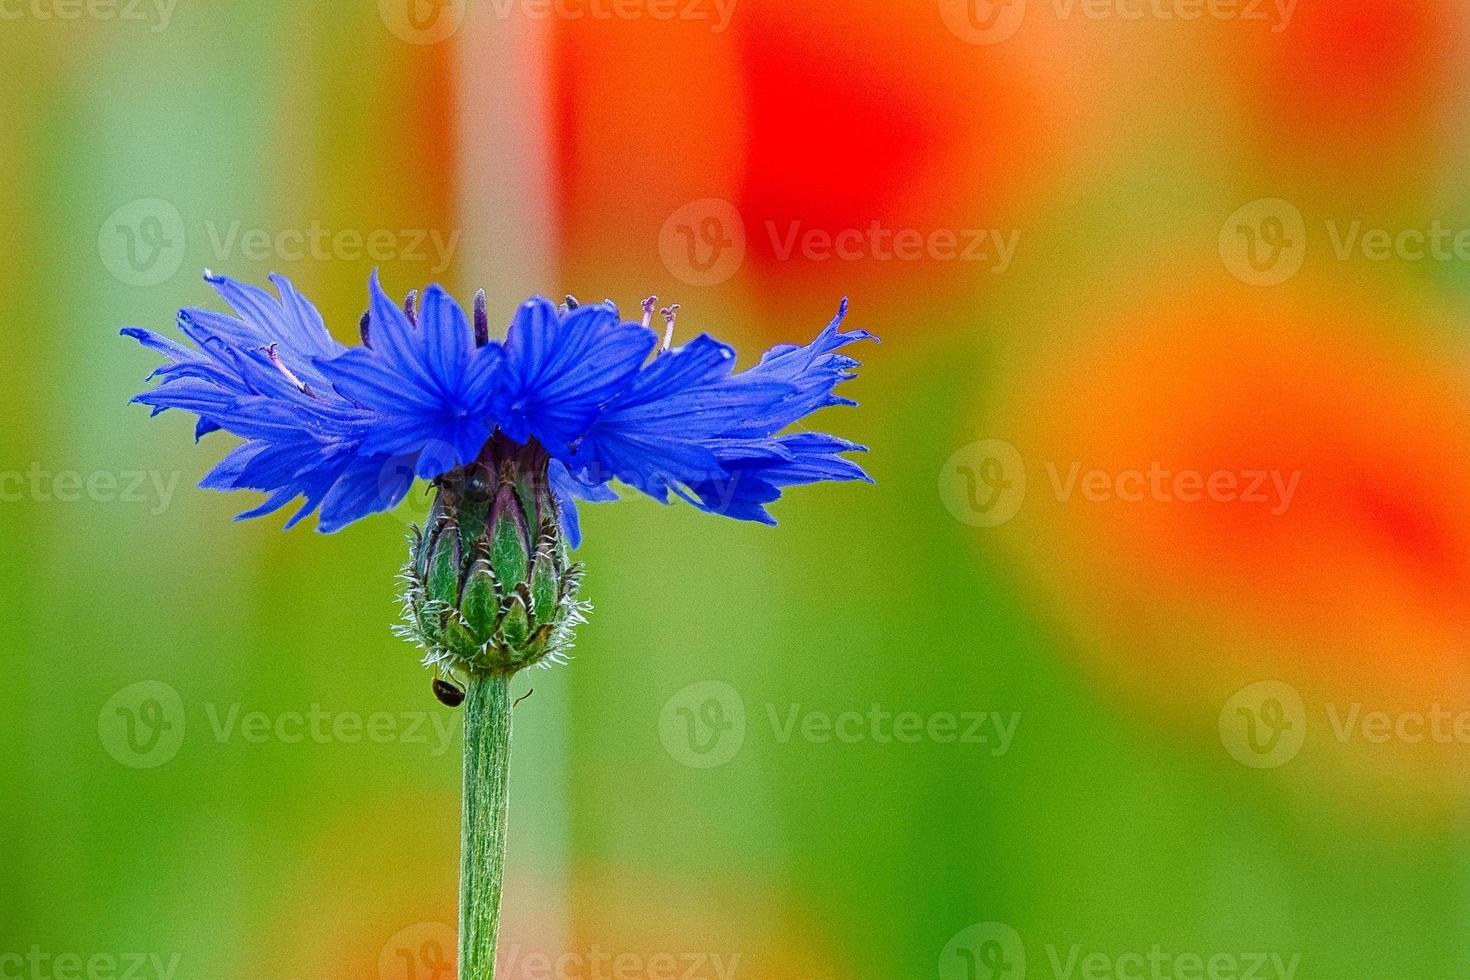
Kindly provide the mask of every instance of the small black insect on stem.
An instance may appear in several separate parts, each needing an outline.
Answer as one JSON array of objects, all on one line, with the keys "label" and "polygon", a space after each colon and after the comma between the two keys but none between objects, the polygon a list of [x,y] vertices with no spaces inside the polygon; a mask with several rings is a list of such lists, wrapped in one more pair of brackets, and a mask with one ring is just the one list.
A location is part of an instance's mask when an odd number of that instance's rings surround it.
[{"label": "small black insect on stem", "polygon": [[432,689],[435,696],[441,703],[450,708],[458,708],[464,701],[466,696],[464,690],[452,682],[436,676],[432,683]]}]

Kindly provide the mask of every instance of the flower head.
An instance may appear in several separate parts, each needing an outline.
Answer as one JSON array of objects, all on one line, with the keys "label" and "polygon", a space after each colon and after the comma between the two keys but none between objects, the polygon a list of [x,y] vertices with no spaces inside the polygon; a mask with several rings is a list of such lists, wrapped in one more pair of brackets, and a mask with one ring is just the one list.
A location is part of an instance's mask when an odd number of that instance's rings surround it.
[{"label": "flower head", "polygon": [[158,412],[174,407],[197,415],[196,439],[221,428],[243,439],[200,484],[206,488],[262,490],[267,499],[241,517],[261,516],[301,499],[288,527],[319,509],[319,529],[329,532],[397,504],[416,477],[438,482],[485,460],[493,444],[526,447],[554,501],[560,525],[574,547],[579,536],[575,501],[612,500],[615,480],[665,503],[674,495],[714,514],[773,523],[767,508],[789,486],[826,480],[867,480],[865,472],[843,455],[863,448],[830,435],[781,432],[824,406],[853,403],[833,393],[858,364],[840,349],[872,335],[840,329],[847,305],[810,345],[776,347],[751,369],[736,373],[734,349],[704,334],[671,349],[674,308],[667,309],[664,341],[649,327],[654,301],[645,301],[642,322],[624,321],[613,303],[556,305],[538,296],[520,306],[503,340],[490,340],[481,293],[471,318],[438,284],[396,304],[373,276],[360,346],[347,348],[332,337],[316,309],[282,276],[271,276],[277,295],[223,276],[205,275],[235,314],[183,309],[177,322],[190,347],[133,326],[122,331],[165,357],[153,375],[160,383],[134,398]]},{"label": "flower head", "polygon": [[[567,554],[581,538],[576,501],[615,500],[614,479],[665,503],[674,495],[710,513],[773,524],[767,508],[787,487],[826,480],[869,479],[845,454],[864,448],[827,434],[781,431],[824,406],[853,403],[833,393],[858,364],[839,350],[870,335],[840,330],[847,305],[810,345],[777,347],[748,371],[736,372],[734,349],[705,335],[671,348],[676,308],[666,309],[663,341],[649,328],[655,300],[644,301],[642,322],[625,322],[611,302],[586,306],[534,298],[521,305],[503,341],[490,340],[483,293],[477,295],[472,318],[437,284],[396,304],[373,276],[359,346],[349,349],[332,338],[316,310],[282,277],[272,277],[278,295],[221,276],[205,275],[236,315],[185,308],[178,319],[189,348],[137,327],[122,331],[165,356],[157,385],[135,398],[159,412],[176,407],[197,415],[196,439],[221,428],[243,439],[200,484],[208,488],[263,490],[267,499],[241,517],[260,516],[302,498],[289,526],[320,509],[319,529],[329,532],[399,502],[416,477],[434,481],[437,492],[426,528],[414,530],[403,579],[403,635],[421,645],[436,673],[503,674],[564,658],[587,607],[577,596],[583,571]],[[438,677],[436,691],[457,690]]]}]

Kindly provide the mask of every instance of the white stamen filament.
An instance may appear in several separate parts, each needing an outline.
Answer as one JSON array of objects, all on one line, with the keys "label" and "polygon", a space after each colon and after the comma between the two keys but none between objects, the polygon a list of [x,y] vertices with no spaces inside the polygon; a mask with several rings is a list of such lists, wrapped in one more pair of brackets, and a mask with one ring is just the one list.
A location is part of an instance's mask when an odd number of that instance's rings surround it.
[{"label": "white stamen filament", "polygon": [[286,379],[303,394],[312,397],[317,397],[307,384],[300,380],[281,360],[278,354],[276,343],[260,349],[266,353],[273,366],[277,368]]},{"label": "white stamen filament", "polygon": [[661,349],[665,351],[669,350],[672,344],[674,334],[676,317],[677,313],[680,308],[679,304],[674,304],[659,311],[664,317],[666,321],[666,328]]}]

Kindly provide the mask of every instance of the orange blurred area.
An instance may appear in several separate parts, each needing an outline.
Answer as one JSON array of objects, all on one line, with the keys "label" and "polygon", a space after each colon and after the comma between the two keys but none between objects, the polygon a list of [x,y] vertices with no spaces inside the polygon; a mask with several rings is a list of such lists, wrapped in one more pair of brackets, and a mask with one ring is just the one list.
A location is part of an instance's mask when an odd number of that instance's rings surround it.
[{"label": "orange blurred area", "polygon": [[[271,976],[282,961],[298,965],[304,975],[334,980],[447,980],[455,974],[458,865],[457,798],[445,797],[408,800],[381,798],[336,815],[336,821],[314,833],[297,866],[279,882],[279,896],[274,921],[252,951],[256,958],[246,975]],[[536,906],[536,882],[520,882],[528,909]]]},{"label": "orange blurred area", "polygon": [[1101,318],[1094,339],[1081,349],[1034,367],[1023,398],[1008,408],[1027,472],[1025,509],[1007,534],[1113,683],[1172,715],[1192,710],[1235,677],[1280,677],[1327,698],[1371,700],[1399,710],[1465,702],[1470,690],[1470,457],[1447,448],[1470,444],[1470,379],[1465,370],[1402,336],[1433,332],[1425,314],[1334,297],[1318,283],[1258,292],[1202,280],[1151,296]]},{"label": "orange blurred area", "polygon": [[[749,976],[772,980],[836,980],[853,975],[847,959],[819,922],[769,886],[693,875],[662,876],[636,868],[609,869],[590,861],[577,863],[565,878],[558,870],[521,867],[508,871],[498,963],[505,978],[659,978],[684,975],[695,980],[724,980]],[[309,833],[299,861],[275,883],[280,897],[262,940],[254,944],[253,976],[274,976],[272,964],[290,962],[320,980],[452,980],[457,956],[457,799],[452,795],[407,799],[380,797]],[[522,836],[534,811],[519,816]]]},{"label": "orange blurred area", "polygon": [[1231,35],[1247,43],[1229,45],[1234,54],[1228,80],[1242,95],[1243,123],[1254,136],[1254,149],[1281,166],[1299,168],[1327,179],[1356,181],[1378,189],[1412,190],[1418,185],[1404,173],[1446,163],[1448,137],[1457,130],[1458,100],[1452,97],[1464,58],[1466,37],[1463,20],[1455,5],[1401,0],[1301,0],[1283,31]]},{"label": "orange blurred area", "polygon": [[571,948],[591,957],[594,951],[607,956],[614,965],[621,958],[629,978],[683,975],[704,980],[746,976],[772,980],[833,980],[854,975],[849,959],[821,929],[821,917],[788,903],[769,888],[739,887],[728,881],[665,880],[636,870],[589,872],[580,877],[573,887],[574,928]]}]

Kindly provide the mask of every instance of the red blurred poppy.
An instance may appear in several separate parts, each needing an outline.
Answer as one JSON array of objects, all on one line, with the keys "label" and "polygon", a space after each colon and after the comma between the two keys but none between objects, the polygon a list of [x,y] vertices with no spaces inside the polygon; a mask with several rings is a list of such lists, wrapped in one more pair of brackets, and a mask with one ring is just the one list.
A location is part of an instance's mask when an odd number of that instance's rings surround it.
[{"label": "red blurred poppy", "polygon": [[[824,317],[845,291],[859,308],[910,297],[915,287],[941,285],[968,292],[995,280],[987,259],[956,259],[950,237],[974,229],[1015,229],[1019,203],[1037,183],[1041,152],[1040,95],[1019,67],[1022,56],[967,44],[947,32],[936,8],[922,15],[889,4],[824,1],[794,6],[769,0],[742,0],[726,31],[715,33],[704,22],[581,20],[559,24],[555,76],[561,207],[567,260],[576,273],[612,277],[612,287],[631,292],[670,279],[656,249],[662,224],[684,205],[706,197],[729,201],[740,216],[748,250],[732,287],[747,289],[798,317]],[[898,259],[891,236],[914,232],[923,239],[915,258]],[[832,239],[844,235],[844,255],[834,254]]]}]

